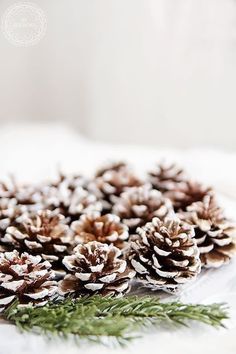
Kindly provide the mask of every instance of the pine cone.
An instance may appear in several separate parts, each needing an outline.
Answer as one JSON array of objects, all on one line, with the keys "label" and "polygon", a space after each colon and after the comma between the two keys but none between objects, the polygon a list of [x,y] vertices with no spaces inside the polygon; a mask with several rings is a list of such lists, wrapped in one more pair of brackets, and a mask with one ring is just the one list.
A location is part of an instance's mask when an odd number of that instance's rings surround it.
[{"label": "pine cone", "polygon": [[34,255],[40,254],[44,260],[57,261],[63,258],[64,255],[68,254],[68,249],[71,245],[71,236],[69,231],[69,227],[66,223],[64,216],[55,211],[46,210],[44,211],[40,211],[36,214],[26,219],[21,223],[16,226],[11,226],[7,228],[7,231],[2,241],[7,244],[11,244],[21,251],[27,251]]},{"label": "pine cone", "polygon": [[82,245],[78,245],[75,249],[73,255],[64,257],[63,263],[71,274],[66,275],[64,279],[59,284],[59,290],[61,294],[73,293],[75,297],[88,294],[89,295],[97,293],[104,295],[116,295],[120,296],[129,291],[130,287],[130,279],[134,277],[135,272],[127,267],[126,261],[120,258],[121,252],[120,250],[112,245],[103,244],[95,241]]},{"label": "pine cone", "polygon": [[[10,176],[12,177],[8,179],[5,180],[7,181],[0,181],[0,198],[15,198],[16,194],[19,190],[20,187],[19,186],[16,182],[14,178],[14,177]],[[26,186],[21,186],[21,188],[24,188]]]},{"label": "pine cone", "polygon": [[86,243],[92,241],[97,241],[103,243],[112,244],[117,247],[121,249],[126,245],[124,241],[128,239],[129,235],[128,227],[120,222],[120,218],[118,216],[111,214],[107,214],[102,216],[98,213],[94,213],[89,215],[82,215],[79,220],[72,223],[71,227],[74,232],[75,241],[78,245],[78,243]]},{"label": "pine cone", "polygon": [[14,298],[18,300],[20,304],[28,304],[43,305],[57,293],[57,283],[53,280],[54,274],[48,261],[41,261],[41,256],[34,256],[24,253],[21,255],[16,251],[1,253],[0,256],[0,311],[2,311],[13,302]]},{"label": "pine cone", "polygon": [[88,182],[85,177],[79,174],[65,174],[61,172],[60,172],[57,180],[53,183],[51,185],[57,188],[60,188],[61,183],[64,183],[67,187],[69,189],[72,191],[74,191],[79,187],[86,189],[87,184]]},{"label": "pine cone", "polygon": [[14,245],[10,243],[6,244],[4,241],[6,231],[9,226],[15,226],[19,223],[23,221],[27,214],[27,213],[26,209],[22,206],[17,204],[17,203],[16,199],[12,198],[11,199],[7,198],[0,198],[0,252],[11,251],[14,249]]},{"label": "pine cone", "polygon": [[23,206],[27,209],[27,212],[32,213],[36,212],[42,209],[43,203],[42,195],[39,186],[24,186],[26,187],[19,188],[19,189],[15,195],[16,201],[17,199],[17,204]]},{"label": "pine cone", "polygon": [[116,162],[111,162],[105,165],[104,165],[97,170],[95,174],[95,177],[99,177],[103,176],[106,172],[111,171],[119,172],[123,170],[125,170],[129,171],[130,169],[129,165],[128,164],[122,161],[118,161]]},{"label": "pine cone", "polygon": [[78,186],[73,189],[70,180],[65,179],[60,183],[56,186],[44,186],[43,192],[45,203],[45,208],[54,210],[55,208],[59,209],[60,213],[69,218],[71,222],[78,219],[81,214],[96,211],[102,211],[102,204],[97,200],[96,196],[90,193],[86,190],[80,186]]},{"label": "pine cone", "polygon": [[200,256],[202,263],[205,267],[219,267],[224,264],[229,262],[229,261],[236,253],[236,244],[233,236],[236,235],[236,227],[228,220],[224,217],[222,209],[217,206],[215,199],[211,196],[206,196],[202,202],[197,202],[188,207],[187,208],[187,212],[180,214],[181,219],[194,226],[196,242],[200,251]]},{"label": "pine cone", "polygon": [[189,281],[194,279],[200,271],[201,264],[199,257],[199,251],[197,247],[196,242],[193,238],[194,234],[193,227],[178,220],[167,219],[163,221],[155,217],[152,222],[148,223],[143,227],[137,229],[139,237],[131,243],[131,248],[128,259],[129,258],[133,267],[137,273],[137,276],[142,283],[153,290],[163,290],[167,292],[175,292]]},{"label": "pine cone", "polygon": [[97,177],[92,181],[91,181],[88,187],[91,192],[95,194],[98,199],[102,202],[103,208],[106,212],[110,212],[113,204],[114,204],[119,196],[126,190],[131,187],[140,186],[144,183],[127,168],[121,168],[117,170],[108,170],[101,175],[103,176]]},{"label": "pine cone", "polygon": [[187,179],[185,171],[174,164],[166,165],[162,164],[158,164],[155,169],[154,169],[148,173],[150,182],[152,184],[153,188],[158,190],[162,192],[166,192],[171,190],[175,190],[179,188],[182,184]]},{"label": "pine cone", "polygon": [[193,203],[200,201],[202,201],[206,195],[213,195],[213,191],[210,187],[206,187],[201,184],[197,182],[190,181],[186,181],[185,183],[180,186],[176,189],[171,190],[165,193],[165,196],[171,200],[176,211],[181,211],[179,210],[185,211],[187,207]]},{"label": "pine cone", "polygon": [[7,198],[0,198],[0,235],[4,234],[8,226],[12,225],[17,223],[17,220],[20,220],[20,217],[27,211],[18,205],[16,199],[12,198],[11,199]]},{"label": "pine cone", "polygon": [[13,178],[5,182],[0,182],[0,199],[15,200],[17,205],[18,210],[20,208],[26,212],[30,213],[31,212],[35,212],[42,209],[42,195],[39,186],[31,185],[23,185],[17,184]]},{"label": "pine cone", "polygon": [[168,199],[164,198],[160,192],[151,188],[147,186],[137,187],[131,188],[125,192],[121,194],[121,196],[113,208],[113,213],[117,215],[121,218],[122,222],[126,224],[130,229],[131,234],[135,231],[138,226],[142,226],[155,217],[162,219],[173,213],[172,205]]}]

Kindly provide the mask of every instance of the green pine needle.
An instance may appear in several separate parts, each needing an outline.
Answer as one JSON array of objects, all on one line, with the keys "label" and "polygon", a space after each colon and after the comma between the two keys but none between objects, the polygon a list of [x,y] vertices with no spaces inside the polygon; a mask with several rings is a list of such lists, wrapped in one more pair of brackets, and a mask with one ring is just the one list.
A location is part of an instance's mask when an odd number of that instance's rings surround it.
[{"label": "green pine needle", "polygon": [[179,302],[163,303],[157,298],[148,296],[141,297],[133,296],[122,298],[101,297],[97,295],[96,296],[84,297],[74,300],[69,299],[55,303],[50,303],[43,307],[19,307],[17,301],[5,311],[4,315],[6,319],[16,324],[17,327],[24,331],[32,331],[49,335],[57,335],[66,338],[71,335],[75,335],[75,338],[86,339],[91,341],[102,342],[104,336],[115,339],[120,345],[124,345],[129,340],[140,334],[141,329],[149,328],[153,326],[164,324],[187,325],[190,320],[196,321],[216,327],[223,326],[223,320],[228,318],[227,310],[224,304],[202,305],[186,305]]}]

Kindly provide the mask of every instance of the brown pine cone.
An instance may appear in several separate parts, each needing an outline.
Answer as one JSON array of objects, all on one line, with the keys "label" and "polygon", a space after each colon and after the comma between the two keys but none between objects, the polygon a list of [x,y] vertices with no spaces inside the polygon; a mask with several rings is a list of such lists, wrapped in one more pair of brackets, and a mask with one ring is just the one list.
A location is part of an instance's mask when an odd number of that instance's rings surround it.
[{"label": "brown pine cone", "polygon": [[9,177],[11,178],[4,180],[6,181],[0,181],[0,198],[15,198],[16,195],[20,188],[25,188],[25,186],[19,186],[16,182],[13,176]]},{"label": "brown pine cone", "polygon": [[97,200],[96,196],[86,190],[80,186],[77,186],[73,189],[71,180],[65,179],[60,183],[56,186],[51,185],[43,187],[43,192],[45,204],[45,208],[53,210],[56,208],[58,208],[61,214],[70,219],[71,222],[78,219],[82,214],[95,211],[102,211],[102,204]]},{"label": "brown pine cone", "polygon": [[206,196],[202,202],[197,202],[188,207],[187,208],[187,212],[180,214],[181,218],[193,226],[195,230],[195,236],[198,247],[200,251],[200,257],[203,265],[208,268],[215,267],[219,267],[224,264],[229,262],[232,257],[236,254],[236,242],[233,236],[236,236],[236,226],[224,217],[222,209],[217,206],[215,199],[211,196]]},{"label": "brown pine cone", "polygon": [[54,212],[47,210],[44,211],[40,211],[34,215],[25,219],[16,226],[11,226],[7,228],[7,232],[2,240],[4,243],[13,245],[22,252],[23,251],[27,251],[34,255],[40,254],[44,260],[57,261],[67,254],[72,241],[69,227],[66,223],[66,220],[63,215],[59,214],[56,209]]},{"label": "brown pine cone", "polygon": [[96,171],[95,176],[95,177],[99,177],[103,176],[106,172],[111,171],[119,172],[123,170],[127,170],[128,171],[130,170],[130,166],[125,162],[121,161],[117,161],[113,162],[110,162],[102,166]]},{"label": "brown pine cone", "polygon": [[129,232],[128,227],[120,222],[120,218],[118,216],[111,214],[106,214],[102,216],[98,213],[91,214],[85,214],[81,216],[79,220],[72,223],[71,227],[74,233],[74,239],[76,244],[81,243],[86,243],[92,241],[97,241],[103,243],[112,244],[120,249],[124,248],[125,244],[124,240],[127,240],[129,236]]},{"label": "brown pine cone", "polygon": [[42,261],[41,256],[33,256],[26,253],[20,254],[16,251],[1,253],[0,256],[0,311],[2,311],[12,303],[16,298],[20,304],[27,304],[44,305],[55,296],[57,289],[57,284],[54,280],[54,274],[48,261]]},{"label": "brown pine cone", "polygon": [[59,172],[59,173],[58,177],[56,181],[50,184],[52,186],[57,187],[55,188],[60,188],[61,183],[65,184],[69,190],[70,189],[72,191],[79,187],[86,189],[86,187],[88,182],[84,176],[79,174],[64,174],[63,172]]},{"label": "brown pine cone", "polygon": [[8,226],[15,224],[17,221],[26,211],[25,209],[18,205],[16,199],[12,198],[11,199],[7,198],[0,198],[0,235],[4,234]]},{"label": "brown pine cone", "polygon": [[165,193],[165,196],[169,198],[172,201],[175,211],[181,211],[179,210],[185,211],[187,207],[193,203],[200,201],[202,201],[206,195],[213,195],[213,193],[212,188],[203,186],[203,185],[197,182],[190,181],[186,181],[186,182],[182,184],[176,189],[171,190]]},{"label": "brown pine cone", "polygon": [[26,208],[29,213],[31,212],[33,213],[38,211],[42,209],[43,203],[42,195],[40,190],[40,186],[26,186],[19,188],[19,189],[15,195],[16,201],[17,199],[17,204],[22,206]]},{"label": "brown pine cone", "polygon": [[127,262],[123,259],[119,258],[121,255],[121,251],[112,245],[108,245],[94,241],[83,245],[78,245],[75,249],[73,255],[64,257],[63,263],[71,274],[66,275],[64,279],[59,284],[59,290],[60,294],[68,294],[72,293],[76,298],[82,295],[89,295],[98,293],[102,295],[112,295],[121,296],[130,290],[130,280],[134,277],[135,272],[127,267]]},{"label": "brown pine cone", "polygon": [[0,199],[8,200],[12,200],[16,201],[17,208],[29,213],[31,212],[35,212],[42,209],[42,195],[39,186],[33,185],[20,185],[13,178],[5,182],[0,182]]},{"label": "brown pine cone", "polygon": [[152,189],[147,185],[144,186],[131,188],[125,192],[121,194],[121,196],[113,208],[113,213],[117,215],[121,218],[122,222],[126,224],[130,228],[130,232],[133,234],[138,226],[142,226],[153,219],[154,217],[158,217],[162,219],[174,213],[173,212],[172,206],[169,200],[163,197],[159,191]]},{"label": "brown pine cone", "polygon": [[115,203],[120,194],[126,190],[131,187],[140,186],[144,184],[137,176],[133,174],[133,172],[126,168],[119,168],[121,169],[108,170],[101,175],[103,176],[97,177],[92,181],[91,181],[88,187],[91,192],[95,194],[98,199],[102,202],[103,208],[106,212],[110,212],[113,204]]},{"label": "brown pine cone", "polygon": [[187,178],[186,174],[184,170],[173,163],[168,165],[164,164],[157,164],[155,168],[147,174],[149,175],[149,180],[153,187],[153,188],[158,190],[162,192],[166,192],[170,190],[174,190],[178,189]]},{"label": "brown pine cone", "polygon": [[196,244],[193,227],[187,224],[183,223],[176,219],[167,219],[163,221],[155,217],[152,222],[148,223],[143,227],[138,229],[138,237],[131,243],[131,247],[128,258],[130,259],[131,264],[137,273],[137,277],[145,286],[149,287],[153,290],[163,290],[167,292],[175,292],[186,283],[194,279],[200,271],[201,267],[201,263],[199,257],[199,251]]},{"label": "brown pine cone", "polygon": [[6,244],[4,241],[6,230],[9,226],[15,226],[19,223],[23,221],[27,214],[26,208],[24,206],[18,205],[16,199],[14,198],[8,199],[10,198],[0,198],[0,252],[8,251],[12,251],[14,249],[14,245],[10,243]]}]

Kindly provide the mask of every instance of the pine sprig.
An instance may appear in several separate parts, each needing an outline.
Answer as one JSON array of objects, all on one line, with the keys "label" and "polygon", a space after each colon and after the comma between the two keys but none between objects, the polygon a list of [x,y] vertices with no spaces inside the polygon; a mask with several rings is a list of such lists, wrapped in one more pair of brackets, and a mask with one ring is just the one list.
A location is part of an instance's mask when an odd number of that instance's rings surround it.
[{"label": "pine sprig", "polygon": [[227,310],[224,304],[202,305],[186,305],[179,302],[163,303],[157,298],[148,296],[140,297],[132,296],[124,298],[116,298],[96,296],[90,297],[83,297],[76,300],[69,299],[55,303],[50,303],[43,307],[20,307],[15,302],[4,314],[5,318],[15,323],[17,327],[24,331],[34,331],[49,335],[57,335],[65,337],[73,335],[77,338],[102,342],[104,336],[116,339],[122,345],[139,334],[141,329],[162,324],[187,325],[190,320],[196,321],[216,327],[223,326],[223,320],[228,318]]}]

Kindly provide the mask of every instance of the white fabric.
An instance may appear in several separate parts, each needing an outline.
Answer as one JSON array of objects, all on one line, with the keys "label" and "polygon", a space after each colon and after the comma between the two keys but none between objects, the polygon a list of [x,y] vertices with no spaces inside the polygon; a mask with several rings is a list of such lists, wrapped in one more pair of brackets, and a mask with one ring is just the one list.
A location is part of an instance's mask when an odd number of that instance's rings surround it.
[{"label": "white fabric", "polygon": [[[165,157],[167,161],[177,161],[187,168],[193,177],[211,184],[218,190],[220,203],[226,208],[227,215],[236,218],[236,186],[235,182],[236,154],[213,150],[163,150],[144,148],[137,146],[131,146],[109,145],[91,142],[74,133],[64,126],[52,125],[47,126],[39,125],[20,126],[5,126],[0,133],[0,149],[1,153],[0,174],[3,178],[10,172],[16,175],[20,181],[37,181],[55,176],[56,167],[60,164],[61,169],[68,172],[80,172],[91,174],[95,167],[108,159],[125,159],[131,162],[141,175],[156,161]],[[130,353],[140,354],[148,351],[169,354],[174,352],[183,354],[204,352],[209,353],[235,353],[236,347],[235,337],[236,333],[236,260],[230,264],[218,270],[212,270],[205,272],[180,295],[180,299],[186,302],[227,302],[230,306],[231,319],[227,322],[228,330],[222,329],[217,331],[206,326],[194,325],[189,328],[170,331],[164,329],[146,334],[143,338],[136,341],[126,349],[115,349],[114,353]],[[0,353],[9,354],[37,354],[41,353],[58,354],[66,353],[70,354],[83,352],[101,354],[111,353],[111,349],[95,346],[78,348],[73,341],[64,343],[57,340],[49,342],[42,337],[30,334],[20,334],[13,325],[2,323],[0,333]]]}]

